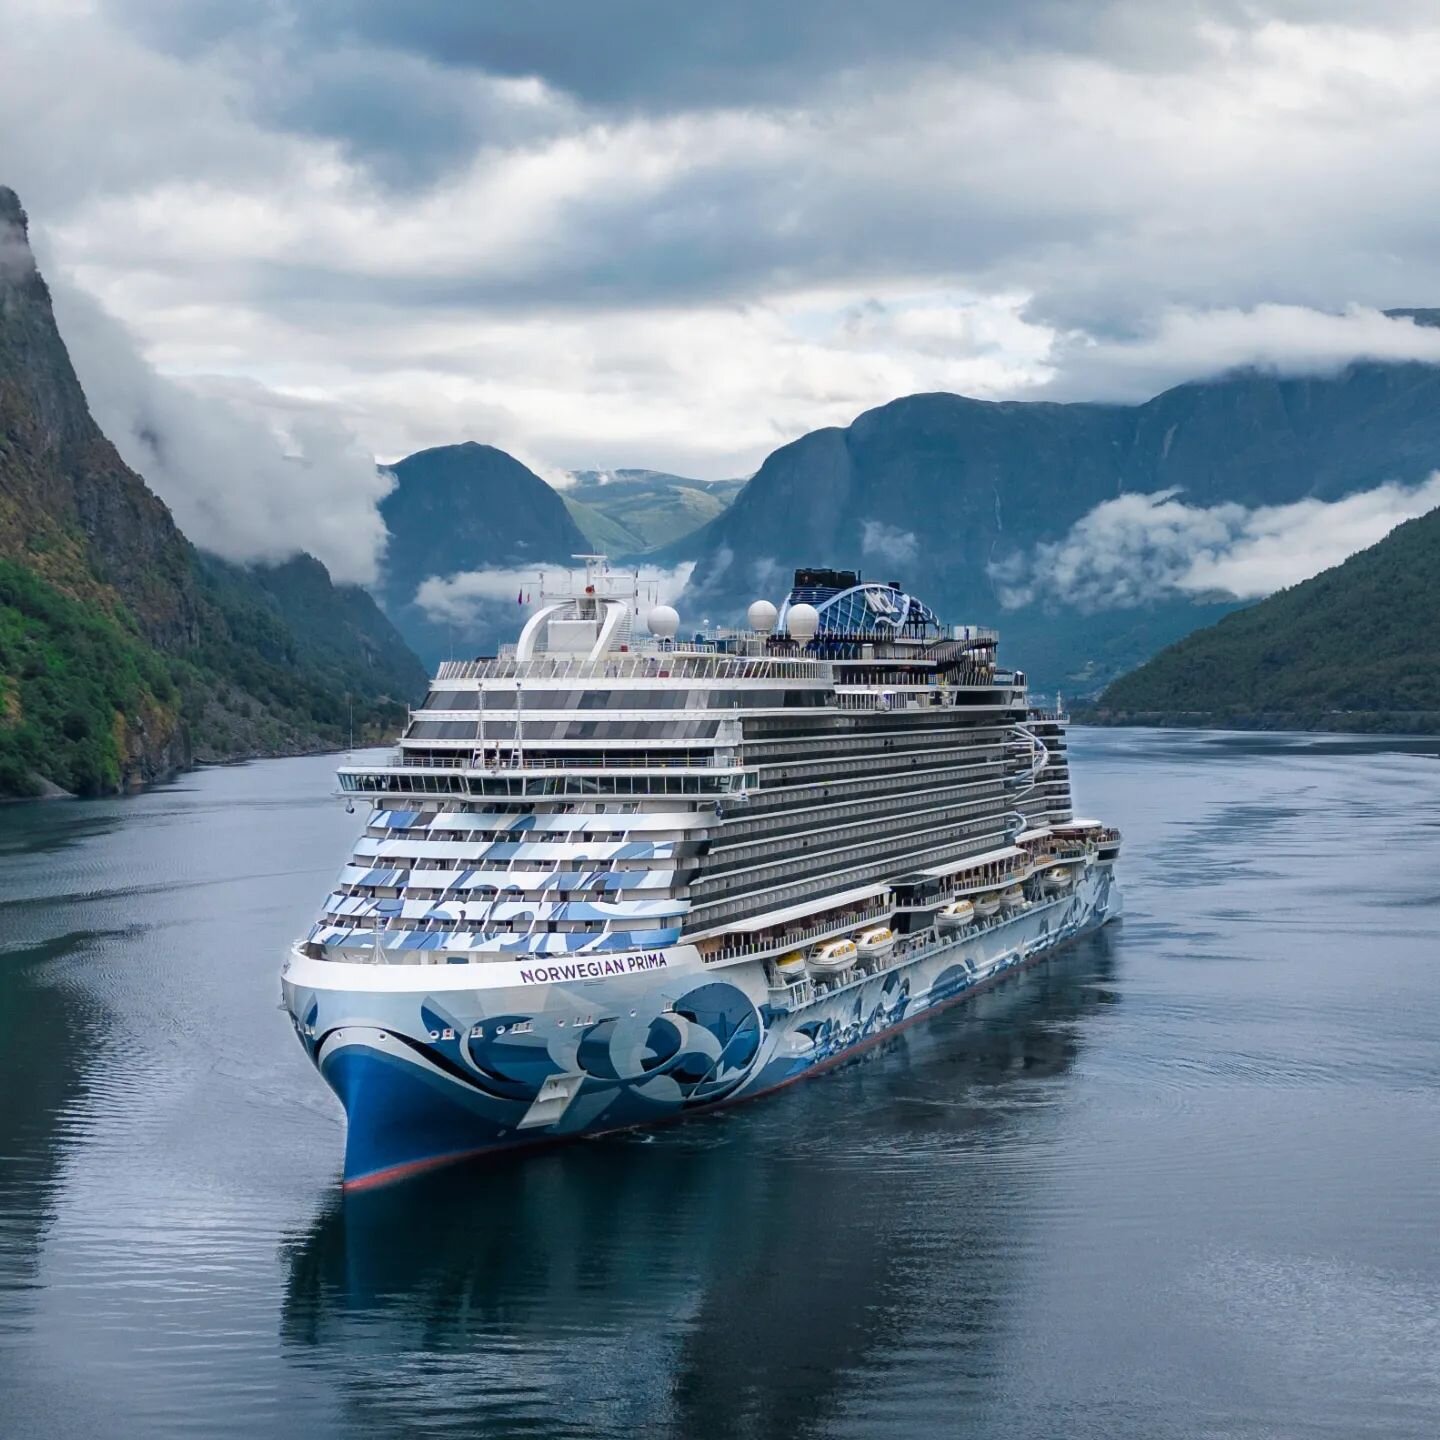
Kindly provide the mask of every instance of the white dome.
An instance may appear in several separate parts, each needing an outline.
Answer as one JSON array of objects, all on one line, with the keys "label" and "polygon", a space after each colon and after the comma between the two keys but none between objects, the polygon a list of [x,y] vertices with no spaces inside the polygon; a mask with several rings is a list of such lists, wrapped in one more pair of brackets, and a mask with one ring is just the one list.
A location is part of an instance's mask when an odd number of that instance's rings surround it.
[{"label": "white dome", "polygon": [[817,609],[809,604],[802,603],[791,606],[787,615],[787,630],[791,639],[802,645],[808,643],[817,633],[819,625],[819,615]]},{"label": "white dome", "polygon": [[660,639],[673,640],[677,633],[680,621],[678,613],[673,607],[666,605],[659,605],[650,610],[647,617],[647,628],[652,635]]},{"label": "white dome", "polygon": [[768,633],[773,631],[777,618],[778,612],[775,606],[767,600],[760,599],[753,602],[747,609],[747,620],[751,629],[757,632]]}]

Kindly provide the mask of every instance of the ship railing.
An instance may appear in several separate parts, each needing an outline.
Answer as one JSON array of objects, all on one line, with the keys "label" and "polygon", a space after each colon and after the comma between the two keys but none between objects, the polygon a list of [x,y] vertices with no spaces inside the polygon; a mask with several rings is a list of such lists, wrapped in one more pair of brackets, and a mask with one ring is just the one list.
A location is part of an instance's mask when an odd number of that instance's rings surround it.
[{"label": "ship railing", "polygon": [[814,983],[807,977],[799,979],[792,984],[775,983],[769,984],[769,1000],[773,1008],[780,1010],[788,1010],[805,1006],[811,1004],[817,996]]},{"label": "ship railing", "polygon": [[840,691],[834,696],[833,706],[841,710],[871,711],[893,711],[928,708],[944,705],[954,706],[977,714],[986,707],[974,705],[959,707],[952,691],[980,688],[987,689],[993,688],[987,681],[958,682],[950,686],[933,685],[912,687],[891,687],[878,691]]},{"label": "ship railing", "polygon": [[889,917],[893,911],[893,905],[884,904],[871,907],[800,930],[787,930],[783,934],[765,938],[759,937],[743,941],[728,941],[720,949],[702,955],[705,964],[715,964],[752,955],[798,948],[812,942],[831,937]]},{"label": "ship railing", "polygon": [[1065,863],[1083,860],[1091,848],[1084,843],[1069,845],[1052,845],[1038,847],[1031,851],[1031,864],[1038,866]]},{"label": "ship railing", "polygon": [[746,657],[706,654],[689,654],[679,651],[655,651],[637,654],[614,654],[602,660],[538,658],[524,661],[501,657],[474,661],[443,661],[436,680],[479,679],[507,679],[521,682],[546,679],[603,679],[607,678],[804,680],[830,682],[829,661],[791,657]]},{"label": "ship railing", "polygon": [[472,755],[456,751],[453,763],[443,763],[401,751],[395,751],[377,763],[361,767],[342,767],[342,773],[367,773],[392,769],[415,769],[446,773],[464,772],[493,773],[586,769],[627,772],[660,769],[705,770],[713,769],[738,771],[747,768],[731,759],[719,756],[677,758],[673,752],[664,752],[658,755],[635,753],[599,758],[583,756],[573,758],[489,756],[477,765]]}]

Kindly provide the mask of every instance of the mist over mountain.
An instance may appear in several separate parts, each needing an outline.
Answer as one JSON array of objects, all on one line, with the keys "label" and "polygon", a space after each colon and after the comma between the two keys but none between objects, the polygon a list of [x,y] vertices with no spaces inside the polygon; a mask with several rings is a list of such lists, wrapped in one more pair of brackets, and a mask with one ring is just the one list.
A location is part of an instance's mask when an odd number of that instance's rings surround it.
[{"label": "mist over mountain", "polygon": [[953,620],[994,624],[1037,688],[1092,692],[1168,643],[1248,600],[1324,567],[1436,503],[1426,485],[1440,464],[1440,366],[1357,362],[1331,375],[1290,377],[1252,370],[1180,385],[1138,405],[983,401],[942,393],[906,397],[860,415],[849,427],[817,430],[774,452],[727,510],[693,535],[657,552],[657,564],[693,558],[696,567],[679,602],[683,618],[736,618],[750,599],[784,595],[793,566],[812,563],[856,564],[872,577],[901,580]]},{"label": "mist over mountain", "polygon": [[1435,733],[1440,720],[1440,509],[1397,526],[1388,536],[1339,565],[1189,635],[1109,686],[1086,718],[1103,722],[1243,728]]},{"label": "mist over mountain", "polygon": [[334,586],[321,563],[302,554],[281,565],[249,570],[198,552],[180,532],[166,506],[121,459],[93,419],[57,327],[49,293],[28,245],[27,219],[14,192],[0,186],[0,794],[30,793],[46,782],[81,794],[115,790],[161,776],[192,760],[300,750],[344,743],[353,721],[357,737],[376,736],[394,726],[425,677],[368,593],[356,586]]}]

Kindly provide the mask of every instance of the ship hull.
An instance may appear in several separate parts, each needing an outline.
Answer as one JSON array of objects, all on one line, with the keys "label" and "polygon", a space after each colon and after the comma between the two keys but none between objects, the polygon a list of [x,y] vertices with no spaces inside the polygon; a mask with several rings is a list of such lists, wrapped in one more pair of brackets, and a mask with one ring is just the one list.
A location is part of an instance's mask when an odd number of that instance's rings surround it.
[{"label": "ship hull", "polygon": [[928,1014],[971,997],[1120,914],[1120,897],[1109,862],[1090,865],[1073,890],[968,932],[907,940],[872,973],[859,973],[823,992],[770,986],[759,959],[707,966],[693,947],[587,961],[408,966],[342,964],[293,955],[283,978],[284,1000],[305,1050],[346,1108],[347,1132],[344,1177],[347,1188],[386,1183],[442,1163],[671,1121],[764,1095],[832,1067]]}]

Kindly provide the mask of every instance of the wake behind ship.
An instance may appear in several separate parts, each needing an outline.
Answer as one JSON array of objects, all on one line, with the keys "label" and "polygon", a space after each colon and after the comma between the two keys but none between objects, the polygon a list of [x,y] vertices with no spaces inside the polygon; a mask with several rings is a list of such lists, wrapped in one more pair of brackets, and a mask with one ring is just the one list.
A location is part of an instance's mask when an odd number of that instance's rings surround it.
[{"label": "wake behind ship", "polygon": [[347,1110],[346,1185],[371,1184],[464,1156],[654,1123],[762,1094],[837,1061],[936,1007],[972,994],[1119,913],[1117,831],[1073,816],[1062,714],[1029,706],[1024,675],[999,664],[995,631],[943,624],[919,598],[848,571],[800,570],[783,606],[756,601],[746,630],[680,637],[676,611],[655,605],[641,628],[637,581],[589,556],[583,583],[547,596],[500,658],[444,664],[394,752],[378,764],[342,768],[340,790],[373,808],[317,924],[284,964],[283,997],[303,1046]]}]

